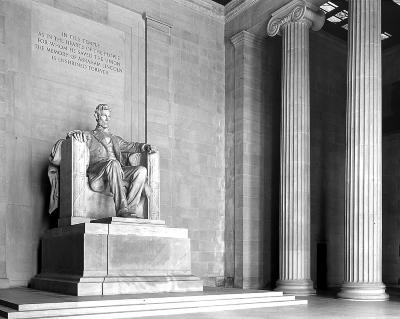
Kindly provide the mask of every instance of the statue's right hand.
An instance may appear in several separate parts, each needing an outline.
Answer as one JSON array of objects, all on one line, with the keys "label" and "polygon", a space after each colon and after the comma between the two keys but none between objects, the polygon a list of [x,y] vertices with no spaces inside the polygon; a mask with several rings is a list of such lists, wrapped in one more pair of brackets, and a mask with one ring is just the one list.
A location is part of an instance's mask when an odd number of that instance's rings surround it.
[{"label": "statue's right hand", "polygon": [[72,130],[74,131],[70,131],[67,135],[67,138],[73,137],[75,139],[80,142],[86,142],[88,139],[88,137],[86,133],[80,130]]}]

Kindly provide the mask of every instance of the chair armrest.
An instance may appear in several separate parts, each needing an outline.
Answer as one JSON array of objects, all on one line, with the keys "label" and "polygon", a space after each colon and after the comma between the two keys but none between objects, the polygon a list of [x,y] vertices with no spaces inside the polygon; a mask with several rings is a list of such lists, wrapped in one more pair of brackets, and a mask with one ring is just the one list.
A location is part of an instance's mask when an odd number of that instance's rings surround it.
[{"label": "chair armrest", "polygon": [[148,182],[148,183],[151,188],[151,194],[148,201],[148,219],[160,220],[160,158],[159,153],[157,150],[156,152],[148,153],[146,157],[147,157]]},{"label": "chair armrest", "polygon": [[86,211],[85,202],[85,188],[87,180],[87,176],[86,172],[89,164],[90,157],[89,150],[86,143],[77,141],[75,138],[68,138],[63,142],[62,147],[60,170],[60,217],[66,217],[85,216]]}]

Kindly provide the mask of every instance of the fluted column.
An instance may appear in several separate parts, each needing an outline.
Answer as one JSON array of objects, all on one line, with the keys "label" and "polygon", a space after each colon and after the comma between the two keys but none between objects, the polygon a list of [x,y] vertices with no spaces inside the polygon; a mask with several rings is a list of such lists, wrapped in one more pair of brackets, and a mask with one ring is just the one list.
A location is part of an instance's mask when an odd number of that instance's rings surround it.
[{"label": "fluted column", "polygon": [[279,33],[282,35],[282,100],[281,133],[281,154],[280,177],[281,186],[280,193],[279,277],[276,290],[297,295],[309,295],[315,293],[310,275],[310,99],[309,76],[309,29],[319,30],[324,22],[324,15],[317,7],[311,6],[307,2],[295,0],[273,13],[268,25],[268,35],[273,36]]},{"label": "fluted column", "polygon": [[388,298],[382,280],[382,166],[381,102],[382,94],[381,71],[381,0],[349,0],[348,69],[347,109],[346,126],[346,157],[345,198],[345,278],[339,297],[348,299],[369,300],[384,300]]}]

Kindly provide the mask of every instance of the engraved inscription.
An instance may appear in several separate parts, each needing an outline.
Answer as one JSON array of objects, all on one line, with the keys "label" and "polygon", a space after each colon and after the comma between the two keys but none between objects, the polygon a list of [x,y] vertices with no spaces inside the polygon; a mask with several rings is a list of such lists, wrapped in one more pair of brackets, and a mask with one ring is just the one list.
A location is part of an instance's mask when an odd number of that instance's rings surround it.
[{"label": "engraved inscription", "polygon": [[36,51],[46,55],[49,60],[62,64],[67,65],[91,72],[93,72],[104,75],[123,73],[123,66],[121,62],[121,56],[117,53],[108,48],[103,47],[100,43],[69,32],[63,31],[58,34],[38,30],[36,40],[35,38],[33,49]]},{"label": "engraved inscription", "polygon": [[109,26],[33,1],[32,5],[31,38],[32,64],[31,71],[34,76],[54,82],[88,91],[102,93],[123,99],[125,88],[125,74],[130,64],[126,65],[126,54],[127,46],[124,32]]}]

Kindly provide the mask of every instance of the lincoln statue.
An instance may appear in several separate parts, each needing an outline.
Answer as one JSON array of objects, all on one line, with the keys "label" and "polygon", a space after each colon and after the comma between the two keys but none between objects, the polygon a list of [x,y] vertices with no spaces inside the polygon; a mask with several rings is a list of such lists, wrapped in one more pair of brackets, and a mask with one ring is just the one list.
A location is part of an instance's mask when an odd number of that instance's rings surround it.
[{"label": "lincoln statue", "polygon": [[90,156],[89,165],[87,172],[90,187],[93,191],[100,192],[110,192],[113,197],[117,216],[122,217],[141,217],[136,214],[138,205],[143,191],[148,196],[150,192],[150,187],[146,184],[147,174],[147,169],[142,166],[127,166],[122,158],[126,154],[130,156],[137,153],[146,152],[150,153],[154,150],[151,145],[144,143],[132,142],[128,142],[118,136],[111,133],[109,129],[109,122],[111,118],[111,112],[110,107],[106,104],[100,104],[96,107],[94,115],[98,124],[95,129],[91,131],[85,131],[75,130],[68,133],[68,137],[74,138],[81,142],[86,142],[89,149]]}]

